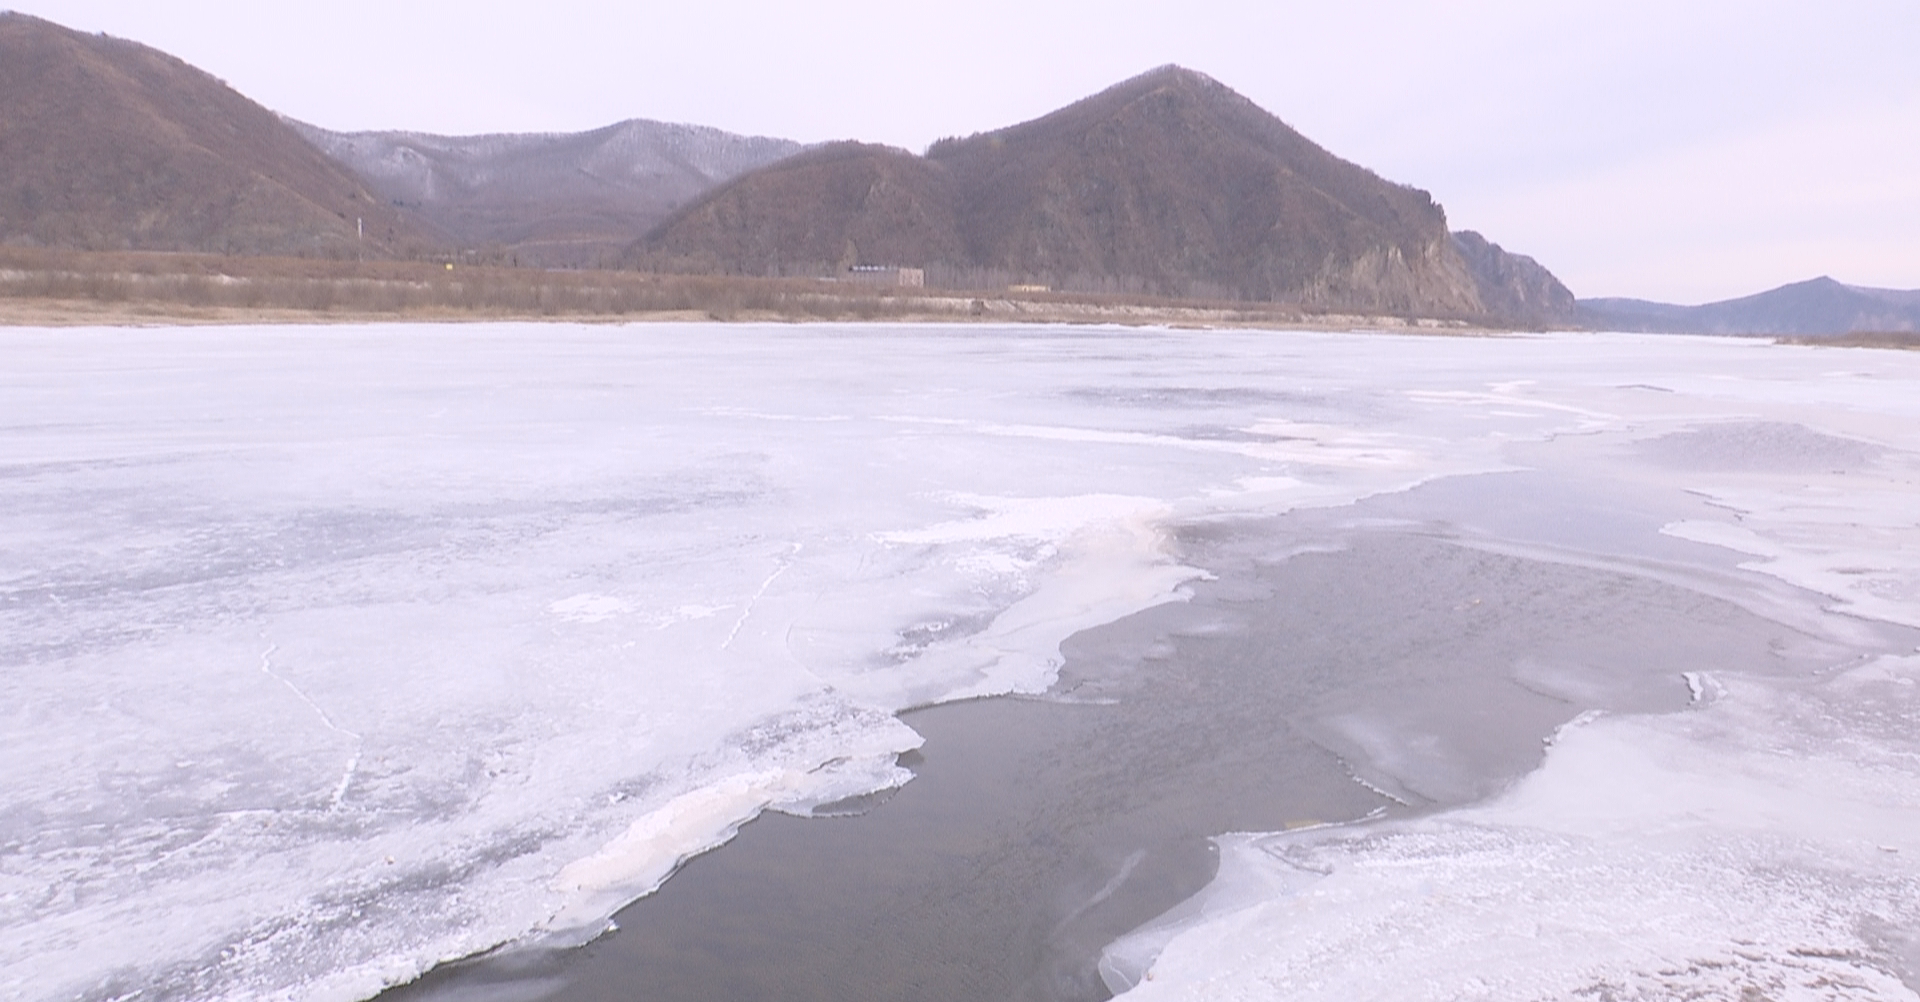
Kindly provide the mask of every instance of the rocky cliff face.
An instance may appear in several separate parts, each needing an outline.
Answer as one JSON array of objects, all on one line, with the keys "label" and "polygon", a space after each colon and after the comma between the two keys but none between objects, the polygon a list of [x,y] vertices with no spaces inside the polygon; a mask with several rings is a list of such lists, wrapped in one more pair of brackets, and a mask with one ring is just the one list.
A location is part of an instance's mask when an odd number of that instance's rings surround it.
[{"label": "rocky cliff face", "polygon": [[1138,77],[1031,123],[934,146],[928,158],[952,170],[962,194],[965,241],[975,260],[1067,285],[1105,278],[1164,295],[1291,301],[1310,307],[1465,313],[1474,311],[1469,278],[1445,259],[1445,217],[1424,192],[1390,183],[1331,155],[1233,91],[1201,74],[1169,66]]},{"label": "rocky cliff face", "polygon": [[289,122],[319,149],[354,172],[383,197],[420,215],[465,248],[504,248],[526,263],[571,266],[605,263],[672,213],[728,179],[800,152],[800,144],[780,139],[742,136],[707,127],[632,120],[585,133],[509,134],[453,137],[409,132],[338,133],[297,122]]},{"label": "rocky cliff face", "polygon": [[1514,323],[1548,327],[1567,326],[1576,322],[1578,310],[1575,295],[1550,272],[1529,256],[1512,254],[1472,230],[1453,233],[1454,248],[1466,264],[1475,281],[1483,309],[1489,315]]},{"label": "rocky cliff face", "polygon": [[0,229],[0,242],[85,249],[128,249],[331,255],[400,253],[438,241],[432,230],[375,196],[351,174],[310,146],[278,117],[200,70],[138,43],[75,32],[27,15],[0,12]]},{"label": "rocky cliff face", "polygon": [[670,219],[634,250],[634,260],[681,262],[751,274],[829,273],[849,255],[861,262],[914,265],[965,283],[1026,282],[1073,290],[1285,302],[1311,309],[1483,318],[1506,305],[1548,298],[1534,274],[1494,247],[1479,257],[1506,264],[1481,275],[1447,227],[1443,210],[1423,191],[1391,183],[1320,148],[1243,97],[1202,74],[1167,66],[1041,118],[999,131],[936,143],[925,155],[852,144],[751,172]]}]

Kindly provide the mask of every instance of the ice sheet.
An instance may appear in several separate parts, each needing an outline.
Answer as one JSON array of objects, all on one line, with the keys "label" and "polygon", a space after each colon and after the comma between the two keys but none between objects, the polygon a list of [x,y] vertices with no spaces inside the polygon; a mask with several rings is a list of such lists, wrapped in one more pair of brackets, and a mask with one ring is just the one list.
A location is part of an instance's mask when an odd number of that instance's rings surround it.
[{"label": "ice sheet", "polygon": [[1562,733],[1542,769],[1492,805],[1424,819],[1286,835],[1229,837],[1217,899],[1191,907],[1200,916],[1173,936],[1142,934],[1109,950],[1110,976],[1134,998],[1661,999],[1681,998],[1904,999],[1915,998],[1915,910],[1920,899],[1920,766],[1914,738],[1920,658],[1888,658],[1812,686],[1781,686],[1730,679],[1725,697],[1700,710],[1661,717],[1623,717],[1587,722]]},{"label": "ice sheet", "polygon": [[1907,562],[1879,558],[1831,499],[1809,508],[1770,469],[1717,469],[1708,483],[1635,444],[1717,423],[1765,421],[1872,446],[1840,474],[1871,486],[1883,531],[1903,539],[1915,363],[1879,352],[1849,355],[1845,374],[1827,352],[1734,342],[1636,337],[1460,338],[1103,329],[500,325],[0,332],[0,540],[0,994],[23,998],[355,999],[446,959],[519,939],[592,935],[614,909],[766,808],[797,812],[906,779],[893,757],[919,742],[894,711],[960,696],[1045,689],[1071,632],[1179,596],[1196,574],[1168,548],[1168,524],[1333,505],[1451,476],[1517,468],[1518,445],[1591,452],[1687,511],[1683,522],[1745,525],[1768,560],[1748,576],[1858,584],[1836,598],[1863,609],[1901,607]]},{"label": "ice sheet", "polygon": [[[1579,718],[1555,738],[1539,771],[1480,807],[1303,832],[1223,836],[1221,875],[1204,895],[1107,949],[1101,972],[1128,999],[1668,999],[1672,998],[1915,999],[1920,982],[1920,656],[1893,654],[1837,660],[1821,678],[1782,677],[1764,662],[1750,675],[1681,674],[1692,706],[1681,714]],[[1729,555],[1727,562],[1796,586],[1844,617],[1920,626],[1920,432],[1914,421],[1920,370],[1908,355],[1863,351],[1841,372],[1824,350],[1732,344],[1712,366],[1684,360],[1699,344],[1649,351],[1632,373],[1669,393],[1637,399],[1596,385],[1629,371],[1595,372],[1595,381],[1536,379],[1523,391],[1596,417],[1585,443],[1567,439],[1523,450],[1543,468],[1575,469],[1648,502],[1685,493],[1705,505],[1660,531]],[[1592,559],[1711,591],[1711,557],[1594,535]],[[1749,606],[1845,642],[1860,637],[1830,613],[1781,607],[1791,596],[1748,594]],[[1515,545],[1553,560],[1553,546]]]}]

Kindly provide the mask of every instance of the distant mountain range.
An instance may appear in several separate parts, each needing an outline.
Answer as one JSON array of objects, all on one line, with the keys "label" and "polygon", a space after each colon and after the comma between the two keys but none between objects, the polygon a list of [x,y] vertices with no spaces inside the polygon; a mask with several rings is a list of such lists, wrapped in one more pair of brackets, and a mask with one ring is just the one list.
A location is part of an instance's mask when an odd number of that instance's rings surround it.
[{"label": "distant mountain range", "polygon": [[1078,291],[1288,302],[1312,309],[1552,323],[1571,323],[1575,299],[1547,270],[1474,234],[1450,235],[1443,212],[1425,191],[1391,183],[1327,152],[1238,94],[1203,74],[1172,66],[1152,71],[1036,120],[988,133],[934,143],[925,156],[881,146],[845,142],[814,149],[736,178],[680,212],[634,247],[630,260],[654,266],[760,275],[833,275],[855,264],[925,268],[930,282],[976,288],[1017,282]]},{"label": "distant mountain range", "polygon": [[1757,335],[1823,337],[1865,333],[1920,333],[1920,291],[1885,290],[1847,285],[1826,276],[1746,297],[1694,306],[1682,306],[1626,298],[1580,299],[1577,319],[1588,328],[1620,331],[1730,335]]},{"label": "distant mountain range", "polygon": [[246,254],[401,255],[444,244],[445,236],[371,191],[353,172],[320,152],[273,114],[197,68],[150,48],[105,36],[82,34],[30,16],[0,11],[0,243],[82,249],[195,250]]},{"label": "distant mountain range", "polygon": [[190,250],[253,254],[413,256],[469,250],[530,265],[648,264],[746,274],[835,274],[847,264],[907,264],[969,289],[1033,283],[1071,290],[1276,301],[1313,309],[1567,325],[1574,299],[1544,268],[1472,234],[1449,234],[1443,212],[1424,191],[1390,183],[1325,151],[1214,80],[1173,66],[1147,74],[1028,124],[937,144],[924,155],[852,143],[807,149],[788,141],[638,120],[580,134],[449,137],[415,133],[341,133],[283,119],[180,60],[135,43],[76,32],[24,14],[0,14],[0,242],[86,249]]},{"label": "distant mountain range", "polygon": [[1425,191],[1389,182],[1329,153],[1232,90],[1195,71],[1165,66],[1025,124],[934,144],[925,154],[852,142],[809,147],[789,141],[636,119],[584,133],[452,137],[406,132],[341,133],[281,118],[189,64],[137,43],[74,31],[28,15],[0,11],[0,244],[74,249],[192,251],[236,254],[403,258],[482,251],[488,259],[537,266],[622,266],[753,275],[843,276],[854,265],[919,267],[932,285],[975,290],[1027,284],[1071,291],[1276,302],[1319,311],[1454,318],[1517,326],[1796,336],[1920,332],[1920,293],[1853,287],[1824,277],[1736,300],[1689,307],[1626,299],[1577,300],[1547,269],[1472,232],[1449,232],[1444,212]]},{"label": "distant mountain range", "polygon": [[633,120],[589,132],[570,134],[512,134],[453,137],[407,132],[340,133],[289,120],[298,132],[394,204],[414,212],[464,247],[505,247],[523,264],[586,266],[611,264],[634,239],[721,182],[801,151],[801,145],[788,140],[741,136],[706,127]]}]

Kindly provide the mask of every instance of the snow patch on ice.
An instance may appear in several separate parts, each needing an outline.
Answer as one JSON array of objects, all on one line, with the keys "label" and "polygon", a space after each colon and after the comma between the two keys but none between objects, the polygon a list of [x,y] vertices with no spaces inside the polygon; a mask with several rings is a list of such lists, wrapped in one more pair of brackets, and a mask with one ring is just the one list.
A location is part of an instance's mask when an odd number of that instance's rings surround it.
[{"label": "snow patch on ice", "polygon": [[1312,832],[1225,837],[1221,880],[1182,914],[1114,945],[1102,965],[1110,984],[1139,999],[1505,999],[1714,997],[1915,999],[1880,930],[1912,928],[1920,898],[1920,866],[1906,857],[1920,848],[1920,699],[1902,682],[1920,673],[1920,658],[1885,658],[1816,686],[1731,679],[1727,698],[1685,714],[1600,720],[1561,733],[1544,767],[1493,803],[1434,817]]},{"label": "snow patch on ice", "polygon": [[762,811],[791,781],[787,773],[764,772],[729,776],[712,785],[684,794],[633,823],[627,830],[592,855],[569,864],[554,878],[553,887],[573,899],[554,919],[555,928],[565,930],[596,923],[628,901],[652,892],[685,860],[732,838],[739,826]]},{"label": "snow patch on ice", "polygon": [[1012,539],[1056,543],[1092,524],[1164,516],[1169,510],[1165,502],[1154,498],[1098,494],[1064,497],[1013,498],[951,493],[941,499],[950,503],[978,510],[978,517],[949,521],[919,529],[875,533],[875,538],[885,543],[925,545]]},{"label": "snow patch on ice", "polygon": [[1162,521],[1170,513],[1166,504],[1146,498],[1108,495],[1029,499],[970,497],[954,499],[984,512],[979,518],[944,523],[924,529],[876,534],[884,543],[922,545],[992,540],[1017,540],[1042,547],[1024,562],[1002,553],[1003,565],[973,555],[963,558],[963,566],[1025,571],[1045,560],[1048,571],[1028,593],[996,616],[984,630],[931,646],[897,673],[842,682],[849,692],[881,704],[904,708],[924,703],[1012,693],[1038,694],[1052,685],[1062,663],[1060,645],[1073,634],[1165,602],[1184,599],[1180,586],[1205,574],[1172,559]]},{"label": "snow patch on ice", "polygon": [[549,606],[549,612],[563,620],[580,623],[598,623],[632,611],[633,607],[628,602],[612,596],[585,593],[552,602]]},{"label": "snow patch on ice", "polygon": [[1740,525],[1693,519],[1664,527],[1665,534],[1731,549],[1758,558],[1740,565],[1835,599],[1837,608],[1858,616],[1920,627],[1920,521],[1915,495],[1909,486],[1870,476],[1852,476],[1844,491],[1816,483],[1787,488],[1756,487],[1701,489],[1717,504],[1740,513]]}]

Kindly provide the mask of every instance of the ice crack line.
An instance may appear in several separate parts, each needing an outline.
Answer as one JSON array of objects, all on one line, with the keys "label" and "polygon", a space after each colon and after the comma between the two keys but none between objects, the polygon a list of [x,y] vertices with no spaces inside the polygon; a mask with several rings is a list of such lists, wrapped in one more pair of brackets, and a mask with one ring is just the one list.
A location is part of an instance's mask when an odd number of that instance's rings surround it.
[{"label": "ice crack line", "polygon": [[764,580],[751,598],[747,601],[743,610],[721,646],[723,650],[730,648],[744,625],[750,617],[758,601],[764,596],[776,579],[792,566],[793,558],[800,552],[803,544],[795,543],[786,557],[782,558],[777,568]]},{"label": "ice crack line", "polygon": [[277,644],[271,644],[262,656],[261,671],[279,681],[312,710],[327,729],[354,740],[354,749],[347,762],[340,780],[330,797],[330,809],[339,809],[356,774],[364,746],[363,735],[337,725],[326,711],[292,681],[274,670],[270,659],[277,649]]}]

